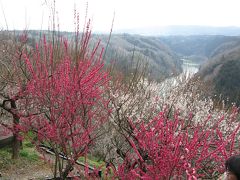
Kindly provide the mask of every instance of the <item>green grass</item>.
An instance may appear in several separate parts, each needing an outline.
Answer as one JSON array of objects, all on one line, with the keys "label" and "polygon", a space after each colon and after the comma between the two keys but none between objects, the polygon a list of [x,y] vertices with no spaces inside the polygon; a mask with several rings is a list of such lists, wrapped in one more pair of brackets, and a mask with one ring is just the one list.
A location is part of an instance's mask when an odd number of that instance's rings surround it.
[{"label": "green grass", "polygon": [[6,146],[6,147],[0,149],[0,169],[6,169],[10,168],[11,165],[21,166],[22,163],[29,164],[36,162],[39,160],[39,157],[35,150],[34,146],[32,145],[30,141],[26,140],[24,141],[23,142],[23,146],[19,153],[19,159],[14,160],[13,158],[12,160],[12,149],[10,146]]},{"label": "green grass", "polygon": [[[98,167],[96,168],[101,167],[105,167],[105,162],[100,160],[99,162],[96,157],[89,155],[88,154],[86,161],[87,159],[87,164],[93,167]],[[85,161],[85,157],[81,157],[80,156],[79,161],[84,163]]]},{"label": "green grass", "polygon": [[27,148],[23,149],[22,149],[19,154],[20,154],[20,157],[25,158],[27,160],[31,161],[32,162],[40,160],[39,159],[39,158],[36,152],[31,149]]},{"label": "green grass", "polygon": [[12,162],[11,155],[11,149],[8,147],[3,147],[5,148],[1,148],[0,151],[0,158],[1,156],[0,161],[0,169],[3,169],[9,166],[9,164],[10,166]]},{"label": "green grass", "polygon": [[34,145],[29,141],[27,140],[23,142],[23,147],[30,148],[34,148]]},{"label": "green grass", "polygon": [[21,157],[26,159],[27,160],[32,162],[40,160],[39,159],[39,157],[37,153],[36,152],[34,145],[26,138],[23,142],[23,149],[21,149],[19,154],[20,156]]}]

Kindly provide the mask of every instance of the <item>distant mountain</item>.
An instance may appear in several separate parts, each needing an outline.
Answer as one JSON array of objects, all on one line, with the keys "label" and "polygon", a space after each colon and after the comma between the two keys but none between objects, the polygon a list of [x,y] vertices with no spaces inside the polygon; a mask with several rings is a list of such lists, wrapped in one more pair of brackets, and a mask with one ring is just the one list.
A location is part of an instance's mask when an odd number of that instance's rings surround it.
[{"label": "distant mountain", "polygon": [[[139,60],[143,63],[148,63],[150,77],[156,80],[162,80],[168,77],[179,74],[182,70],[181,68],[181,64],[177,55],[157,37],[152,37],[137,35],[122,34],[116,35],[116,34],[111,37],[109,46],[107,50],[106,57],[106,61],[115,60],[122,69],[123,70],[129,68],[129,64],[132,63],[132,58],[135,63]],[[105,47],[108,39],[108,35],[96,35],[101,39]]]},{"label": "distant mountain", "polygon": [[175,25],[177,26],[166,26],[156,27],[142,28],[126,29],[114,31],[117,33],[121,33],[138,34],[150,36],[174,36],[178,35],[182,36],[195,35],[219,35],[232,36],[236,36],[240,35],[240,27],[236,27],[232,26],[228,27],[223,27],[203,26],[180,26]]},{"label": "distant mountain", "polygon": [[163,43],[164,43],[176,53],[180,56],[186,56],[190,59],[196,62],[201,64],[216,55],[228,49],[232,49],[240,44],[240,37],[238,36],[233,36],[211,35],[195,35],[193,36],[165,36],[159,37]]}]

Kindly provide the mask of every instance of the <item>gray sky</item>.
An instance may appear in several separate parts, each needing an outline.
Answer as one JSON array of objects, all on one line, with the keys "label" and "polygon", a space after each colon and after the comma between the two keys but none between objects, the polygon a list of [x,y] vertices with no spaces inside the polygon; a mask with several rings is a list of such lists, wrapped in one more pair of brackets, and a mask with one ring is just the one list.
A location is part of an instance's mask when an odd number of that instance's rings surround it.
[{"label": "gray sky", "polygon": [[[114,12],[115,12],[114,30],[135,28],[142,27],[148,27],[172,25],[196,25],[219,26],[240,26],[240,13],[239,9],[240,5],[240,0],[88,0],[88,17],[92,19],[93,30],[98,31],[103,31],[108,32],[110,29]],[[50,14],[51,0],[0,0],[1,11],[0,14],[0,28],[5,29],[8,24],[8,29],[23,29],[26,27],[29,29],[48,29],[50,23],[49,18]],[[83,23],[87,0],[56,0],[56,6],[58,13],[60,30],[74,31],[74,4],[76,4],[77,10],[80,14],[80,22]],[[5,15],[7,23],[5,22],[3,13]]]}]

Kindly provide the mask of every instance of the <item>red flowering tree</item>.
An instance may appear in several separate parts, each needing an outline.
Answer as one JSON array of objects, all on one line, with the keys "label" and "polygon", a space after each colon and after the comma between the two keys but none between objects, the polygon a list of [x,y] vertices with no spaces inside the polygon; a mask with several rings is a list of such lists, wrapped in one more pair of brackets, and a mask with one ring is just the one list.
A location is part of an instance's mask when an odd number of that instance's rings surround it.
[{"label": "red flowering tree", "polygon": [[[99,52],[99,42],[91,52],[88,45],[90,34],[88,30],[84,35],[82,40],[81,49],[73,54],[68,47],[67,41],[59,40],[58,47],[62,51],[57,55],[52,43],[47,43],[45,39],[41,45],[36,47],[36,50],[31,58],[25,56],[25,62],[27,70],[28,82],[22,91],[21,95],[25,97],[21,104],[23,108],[21,122],[19,128],[22,132],[27,132],[31,131],[34,135],[34,143],[38,146],[42,144],[49,146],[55,152],[55,160],[54,177],[66,178],[80,156],[85,156],[95,139],[99,135],[97,129],[107,120],[108,110],[107,106],[108,102],[104,95],[104,93],[108,87],[108,78],[107,74],[103,69],[104,65],[101,58],[103,50]],[[60,156],[64,156],[66,160],[66,164],[61,160]]]},{"label": "red flowering tree", "polygon": [[[172,178],[177,179],[191,179],[206,178],[210,179],[215,178],[224,171],[224,163],[227,158],[233,154],[239,153],[239,141],[238,143],[240,125],[232,127],[230,131],[227,132],[222,129],[221,124],[223,120],[223,117],[210,126],[206,125],[211,121],[210,117],[202,124],[187,123],[187,121],[180,118],[180,116],[176,113],[172,119],[168,118],[166,112],[161,112],[160,114],[148,123],[144,124],[143,122],[137,125],[130,122],[133,133],[125,136],[132,149],[127,152],[124,161],[118,168],[118,174],[121,179],[168,179]],[[228,119],[229,122],[236,118],[236,109],[232,113],[232,119]]]},{"label": "red flowering tree", "polygon": [[10,32],[1,31],[0,34],[0,115],[0,137],[9,137],[13,136],[12,145],[12,158],[17,159],[19,155],[21,140],[20,142],[17,126],[20,121],[20,117],[18,113],[19,106],[18,105],[18,101],[22,98],[19,93],[20,87],[24,87],[26,80],[24,74],[24,70],[23,63],[21,63],[23,59],[23,51],[26,54],[30,53],[30,49],[27,45],[31,40],[27,38],[27,32],[23,32],[23,34],[19,35],[14,35]]}]

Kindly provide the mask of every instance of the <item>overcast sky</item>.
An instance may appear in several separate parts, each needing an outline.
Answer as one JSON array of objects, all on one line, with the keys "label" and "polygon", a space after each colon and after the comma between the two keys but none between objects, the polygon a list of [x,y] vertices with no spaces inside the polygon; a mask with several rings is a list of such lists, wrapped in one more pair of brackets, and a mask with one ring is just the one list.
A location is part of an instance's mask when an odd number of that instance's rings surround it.
[{"label": "overcast sky", "polygon": [[[172,25],[196,25],[219,26],[240,26],[240,0],[88,0],[88,17],[93,20],[92,26],[95,31],[103,31],[108,32],[111,26],[114,12],[115,12],[114,30],[125,29],[129,29],[143,27],[148,27]],[[0,0],[1,11],[0,14],[0,29],[6,29],[7,25],[9,29],[23,29],[26,27],[29,29],[48,29],[49,25],[49,18],[50,14],[51,0]],[[76,4],[77,10],[80,14],[80,21],[83,22],[86,6],[86,0],[56,0],[56,8],[58,12],[59,22],[61,30],[74,31],[74,4]],[[6,20],[3,18],[5,13]]]}]

